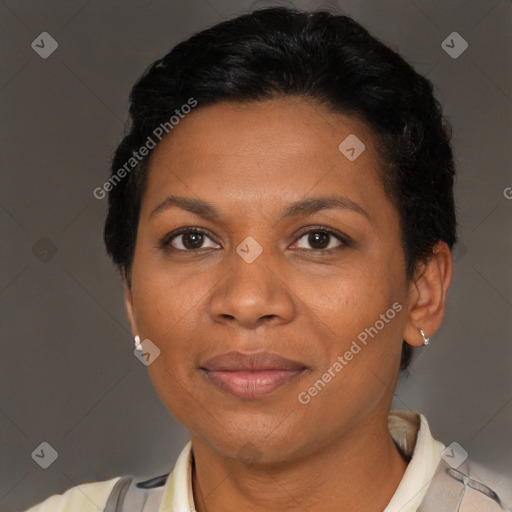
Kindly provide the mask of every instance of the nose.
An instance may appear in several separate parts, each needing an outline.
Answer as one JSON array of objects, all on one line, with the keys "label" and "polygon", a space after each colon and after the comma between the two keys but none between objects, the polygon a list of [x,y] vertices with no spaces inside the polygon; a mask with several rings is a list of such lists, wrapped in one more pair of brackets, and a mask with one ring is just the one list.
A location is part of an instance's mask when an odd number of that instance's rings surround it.
[{"label": "nose", "polygon": [[296,310],[293,298],[293,292],[283,276],[282,263],[268,252],[264,251],[251,263],[245,260],[234,251],[231,260],[231,269],[212,292],[209,303],[210,313],[213,320],[218,323],[235,323],[245,328],[254,329],[263,323],[270,322],[277,325],[287,323],[293,319]]}]

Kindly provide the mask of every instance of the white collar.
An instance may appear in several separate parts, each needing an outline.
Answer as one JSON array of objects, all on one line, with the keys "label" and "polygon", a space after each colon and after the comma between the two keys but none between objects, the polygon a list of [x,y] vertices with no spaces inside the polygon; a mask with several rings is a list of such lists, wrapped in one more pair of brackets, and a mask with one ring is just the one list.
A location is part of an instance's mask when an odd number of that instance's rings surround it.
[{"label": "white collar", "polygon": [[[422,415],[414,412],[399,410],[391,410],[388,417],[388,424],[391,436],[404,454],[411,459],[400,483],[390,502],[383,512],[415,512],[422,500],[427,490],[429,484],[436,470],[445,446],[432,437],[426,418]],[[162,499],[159,512],[191,512],[195,510],[193,497],[192,484],[191,441],[184,448],[178,458],[173,471],[165,483]]]},{"label": "white collar", "polygon": [[429,485],[435,473],[445,446],[432,437],[426,418],[420,414],[408,411],[394,410],[388,415],[388,423],[391,434],[396,443],[400,445],[411,459],[397,489],[390,502],[383,512],[415,512],[426,494]]}]

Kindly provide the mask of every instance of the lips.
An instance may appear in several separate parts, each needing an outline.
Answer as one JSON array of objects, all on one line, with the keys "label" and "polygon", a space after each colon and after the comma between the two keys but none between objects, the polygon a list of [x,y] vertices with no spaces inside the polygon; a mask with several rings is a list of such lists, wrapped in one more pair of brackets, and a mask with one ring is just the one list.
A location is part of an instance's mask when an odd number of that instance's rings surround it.
[{"label": "lips", "polygon": [[207,360],[200,368],[208,378],[210,382],[225,391],[240,398],[249,399],[259,398],[269,394],[300,376],[307,369],[304,364],[284,358],[275,354],[264,352],[246,354],[239,352],[228,352]]}]

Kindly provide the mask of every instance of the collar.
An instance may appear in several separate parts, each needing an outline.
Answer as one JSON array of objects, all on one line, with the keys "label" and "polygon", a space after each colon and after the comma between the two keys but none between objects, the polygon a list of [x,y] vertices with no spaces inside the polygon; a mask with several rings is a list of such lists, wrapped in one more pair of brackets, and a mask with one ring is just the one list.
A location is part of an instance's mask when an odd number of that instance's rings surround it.
[{"label": "collar", "polygon": [[399,448],[410,461],[397,489],[390,502],[383,512],[416,512],[425,495],[438,466],[443,451],[446,446],[432,437],[426,418],[418,413],[402,410],[389,411],[388,422],[390,433]]},{"label": "collar", "polygon": [[[415,512],[426,493],[429,484],[436,470],[445,446],[432,437],[426,418],[419,413],[402,410],[391,410],[388,417],[388,424],[391,436],[404,457],[409,460],[408,466],[398,487],[390,502],[383,512]],[[159,512],[190,512],[195,511],[192,488],[192,446],[190,441],[184,448],[178,458],[174,468],[165,484]]]}]

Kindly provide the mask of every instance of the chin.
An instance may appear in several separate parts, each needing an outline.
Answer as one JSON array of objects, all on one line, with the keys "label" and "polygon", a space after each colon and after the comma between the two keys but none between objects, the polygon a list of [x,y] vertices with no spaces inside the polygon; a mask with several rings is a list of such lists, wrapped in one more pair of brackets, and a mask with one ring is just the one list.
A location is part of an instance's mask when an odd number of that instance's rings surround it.
[{"label": "chin", "polygon": [[[230,421],[224,421],[213,430],[203,433],[196,429],[195,431],[201,434],[202,440],[221,456],[239,461],[248,464],[272,464],[281,463],[294,458],[294,454],[301,453],[303,440],[297,433],[303,431],[297,427],[295,432],[279,429],[279,423],[275,422],[275,416],[271,422],[261,418],[251,420],[246,418]],[[290,425],[287,421],[285,426],[289,429]],[[289,442],[294,439],[293,445]],[[281,420],[282,424],[286,423]]]}]

